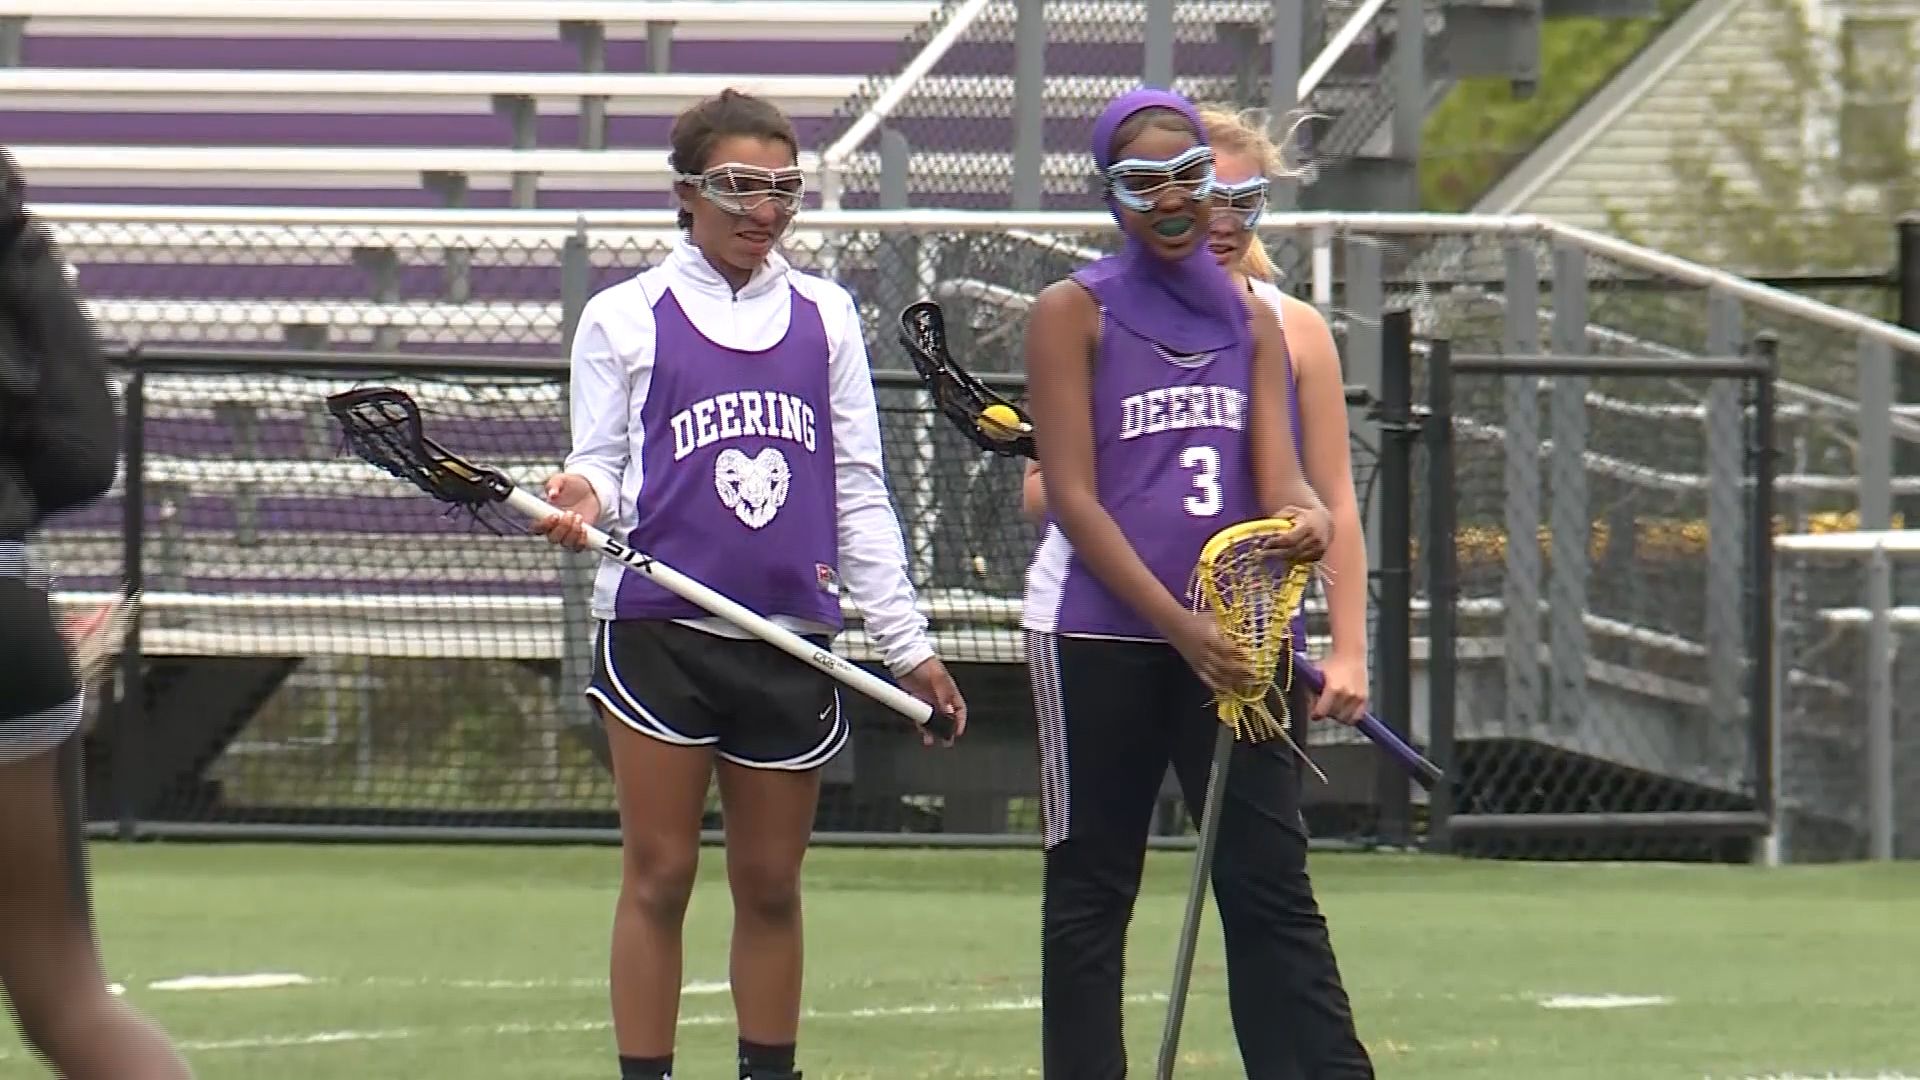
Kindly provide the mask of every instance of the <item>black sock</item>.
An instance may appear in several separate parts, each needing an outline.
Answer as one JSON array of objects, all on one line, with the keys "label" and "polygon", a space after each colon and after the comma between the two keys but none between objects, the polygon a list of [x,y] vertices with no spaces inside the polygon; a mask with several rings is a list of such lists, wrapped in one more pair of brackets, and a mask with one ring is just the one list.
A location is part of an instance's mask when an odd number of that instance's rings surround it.
[{"label": "black sock", "polygon": [[760,1044],[742,1038],[738,1042],[740,1073],[742,1080],[760,1080],[761,1076],[770,1079],[791,1075],[795,1064],[796,1048],[794,1044],[778,1045]]},{"label": "black sock", "polygon": [[640,1058],[623,1056],[619,1056],[620,1076],[621,1080],[671,1080],[674,1056],[668,1055],[663,1057]]}]

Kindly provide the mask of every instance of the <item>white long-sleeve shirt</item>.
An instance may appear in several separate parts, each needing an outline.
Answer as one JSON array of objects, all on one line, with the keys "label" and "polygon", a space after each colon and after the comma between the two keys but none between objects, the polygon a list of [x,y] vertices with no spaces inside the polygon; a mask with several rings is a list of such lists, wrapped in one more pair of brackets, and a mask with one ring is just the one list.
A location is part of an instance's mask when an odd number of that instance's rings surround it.
[{"label": "white long-sleeve shirt", "polygon": [[[908,574],[904,539],[885,482],[877,407],[859,317],[849,293],[834,282],[795,270],[775,251],[738,294],[684,237],[663,263],[599,292],[585,306],[575,337],[571,361],[571,418],[573,446],[564,468],[589,480],[602,507],[599,525],[624,542],[637,523],[633,513],[645,479],[641,465],[644,431],[641,420],[654,368],[654,305],[668,289],[695,328],[715,344],[755,352],[773,346],[787,334],[793,290],[817,305],[827,338],[840,581],[890,670],[901,676],[934,655]],[[613,619],[620,577],[628,571],[609,562],[598,570],[592,613],[599,619]],[[739,638],[752,635],[717,617],[682,621],[713,633]],[[771,620],[799,633],[829,633],[829,627],[780,614]]]}]

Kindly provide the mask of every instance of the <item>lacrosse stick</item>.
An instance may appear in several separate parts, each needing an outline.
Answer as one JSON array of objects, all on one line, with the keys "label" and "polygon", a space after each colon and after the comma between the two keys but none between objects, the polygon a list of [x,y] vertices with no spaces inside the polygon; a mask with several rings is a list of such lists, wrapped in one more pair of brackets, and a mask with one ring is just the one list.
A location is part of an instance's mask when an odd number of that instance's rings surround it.
[{"label": "lacrosse stick", "polygon": [[[1414,779],[1425,790],[1430,791],[1445,778],[1445,772],[1403,740],[1369,709],[1355,726],[1365,735],[1400,761]],[[1292,660],[1293,670],[1299,675],[1302,685],[1316,696],[1325,688],[1325,674],[1302,652],[1298,651],[1296,642],[1296,650]]]},{"label": "lacrosse stick", "polygon": [[1031,419],[1024,411],[958,365],[950,355],[942,310],[936,302],[922,300],[909,305],[901,312],[900,338],[915,369],[943,414],[983,450],[1003,456],[1037,458]]},{"label": "lacrosse stick", "polygon": [[[370,387],[328,396],[326,405],[343,428],[350,447],[362,458],[392,475],[408,481],[440,501],[476,513],[489,504],[503,504],[534,522],[558,514],[559,510],[497,470],[472,464],[424,436],[418,405],[404,392],[388,387]],[[589,525],[586,530],[588,546],[602,557],[644,575],[684,599],[728,621],[914,721],[944,742],[952,742],[957,726],[954,718],[827,650],[818,647],[699,582]]]},{"label": "lacrosse stick", "polygon": [[1208,876],[1217,840],[1232,748],[1240,736],[1253,741],[1276,735],[1293,745],[1283,718],[1276,718],[1267,706],[1268,696],[1278,690],[1284,715],[1286,685],[1280,679],[1282,661],[1292,664],[1292,621],[1304,600],[1313,568],[1302,562],[1279,568],[1266,543],[1294,527],[1290,518],[1270,518],[1241,522],[1218,531],[1203,548],[1193,574],[1191,599],[1195,610],[1211,616],[1224,636],[1241,651],[1255,676],[1247,685],[1215,694],[1219,720],[1200,825],[1195,861],[1175,958],[1173,980],[1156,1075],[1161,1080],[1173,1077]]},{"label": "lacrosse stick", "polygon": [[139,606],[138,593],[121,593],[90,611],[69,616],[62,628],[70,647],[72,663],[78,679],[84,687],[97,682],[104,676],[111,661],[120,653],[127,632]]}]

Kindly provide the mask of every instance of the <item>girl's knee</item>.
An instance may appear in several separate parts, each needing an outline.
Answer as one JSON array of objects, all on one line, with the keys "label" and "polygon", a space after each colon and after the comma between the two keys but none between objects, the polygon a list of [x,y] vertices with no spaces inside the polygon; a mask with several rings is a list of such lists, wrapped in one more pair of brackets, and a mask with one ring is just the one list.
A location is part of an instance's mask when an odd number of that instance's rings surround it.
[{"label": "girl's knee", "polygon": [[653,921],[678,923],[688,906],[697,873],[698,851],[697,844],[643,842],[627,844],[624,860],[623,883],[623,902],[638,908],[643,915]]},{"label": "girl's knee", "polygon": [[798,864],[788,859],[764,859],[748,856],[731,859],[729,865],[730,885],[736,913],[766,924],[790,924],[799,921],[801,909],[800,868]]}]

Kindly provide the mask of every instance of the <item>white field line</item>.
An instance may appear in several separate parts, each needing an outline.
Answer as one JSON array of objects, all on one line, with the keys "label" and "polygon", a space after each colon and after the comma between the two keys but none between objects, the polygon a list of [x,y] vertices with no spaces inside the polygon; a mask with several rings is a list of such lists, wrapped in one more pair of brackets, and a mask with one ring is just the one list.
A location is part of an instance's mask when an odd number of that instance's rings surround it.
[{"label": "white field line", "polygon": [[211,991],[267,989],[312,985],[315,980],[303,975],[288,973],[256,973],[235,975],[190,975],[148,983],[147,989],[164,992],[185,991]]},{"label": "white field line", "polygon": [[[1920,1076],[1916,1076],[1903,1072],[1877,1072],[1870,1075],[1857,1073],[1837,1073],[1804,1074],[1796,1073],[1774,1073],[1725,1078],[1728,1080],[1920,1080]],[[1721,1078],[1709,1076],[1703,1080],[1721,1080]]]},{"label": "white field line", "polygon": [[1568,1009],[1601,1010],[1665,1005],[1672,1004],[1673,998],[1659,995],[1626,995],[1610,994],[1556,994],[1547,996],[1539,1000],[1541,1007],[1549,1009]]},{"label": "white field line", "polygon": [[[326,1031],[303,1034],[274,1035],[218,1040],[180,1040],[176,1045],[188,1053],[280,1049],[407,1040],[420,1037],[455,1036],[460,1038],[591,1033],[609,1030],[610,1022],[602,1019],[561,1022],[504,1024],[451,1028],[404,1028]],[[1037,1011],[1041,1000],[1035,996],[964,1004],[922,1004],[838,1010],[806,1010],[802,1018],[817,1021],[862,1020],[918,1016],[955,1015]],[[736,1017],[730,1013],[683,1016],[678,1023],[684,1026],[713,1026],[734,1024]],[[1129,1002],[1164,1002],[1165,993],[1129,995]],[[0,1061],[9,1056],[0,1051]]]},{"label": "white field line", "polygon": [[[422,979],[371,977],[355,982],[360,986],[394,988],[511,991],[604,990],[609,986],[606,978],[509,980],[505,979]],[[145,983],[145,990],[161,992],[210,992],[272,989],[329,985],[336,981],[291,973],[251,973],[222,975],[187,975]],[[693,981],[682,988],[682,995],[689,996],[724,994],[730,992],[730,983],[722,981]],[[115,983],[111,988],[116,995],[124,994],[126,987]]]}]

